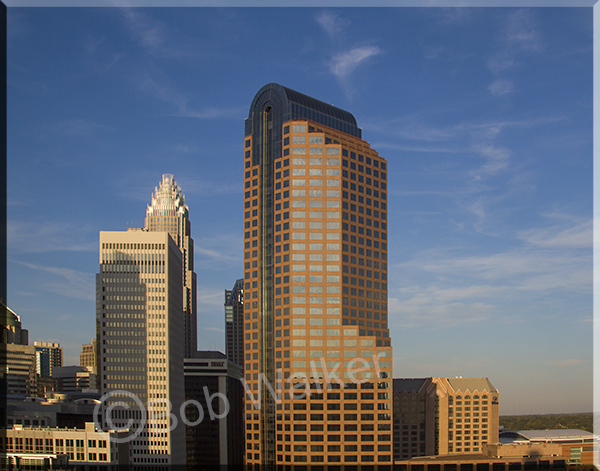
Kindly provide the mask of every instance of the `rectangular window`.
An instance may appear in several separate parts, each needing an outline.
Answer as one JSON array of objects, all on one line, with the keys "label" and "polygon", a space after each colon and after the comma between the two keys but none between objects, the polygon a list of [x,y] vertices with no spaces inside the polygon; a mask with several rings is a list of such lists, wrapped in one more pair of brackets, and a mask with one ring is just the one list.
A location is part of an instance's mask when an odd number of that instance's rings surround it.
[{"label": "rectangular window", "polygon": [[306,133],[306,125],[298,125],[294,124],[293,126],[292,124],[292,132],[295,133]]},{"label": "rectangular window", "polygon": [[305,144],[306,142],[306,137],[304,136],[293,136],[292,139],[292,143],[295,144]]}]

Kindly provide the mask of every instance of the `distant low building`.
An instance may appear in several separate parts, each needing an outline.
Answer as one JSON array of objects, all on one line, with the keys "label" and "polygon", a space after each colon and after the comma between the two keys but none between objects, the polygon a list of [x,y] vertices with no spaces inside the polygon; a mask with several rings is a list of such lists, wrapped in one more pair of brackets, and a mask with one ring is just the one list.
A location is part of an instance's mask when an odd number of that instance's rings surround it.
[{"label": "distant low building", "polygon": [[408,460],[394,461],[394,471],[475,471],[540,470],[565,470],[567,466],[567,461],[559,444],[548,443],[530,444],[484,444],[480,453],[457,453],[432,456],[418,457]]},{"label": "distant low building", "polygon": [[58,387],[60,392],[74,392],[97,391],[97,376],[95,372],[95,368],[80,366],[66,366],[54,369],[54,378],[58,380]]},{"label": "distant low building", "polygon": [[598,453],[599,448],[598,443],[598,437],[591,433],[583,430],[571,429],[557,429],[555,430],[541,430],[505,431],[500,432],[499,437],[500,444],[509,445],[529,445],[550,443],[561,446],[561,452],[566,458],[568,464],[575,465],[580,464],[585,465],[594,464],[594,452]]},{"label": "distant low building", "polygon": [[50,393],[48,400],[39,398],[8,398],[5,403],[7,417],[5,425],[10,428],[14,425],[29,427],[53,427],[84,428],[86,423],[94,420],[93,412],[100,395],[96,393]]}]

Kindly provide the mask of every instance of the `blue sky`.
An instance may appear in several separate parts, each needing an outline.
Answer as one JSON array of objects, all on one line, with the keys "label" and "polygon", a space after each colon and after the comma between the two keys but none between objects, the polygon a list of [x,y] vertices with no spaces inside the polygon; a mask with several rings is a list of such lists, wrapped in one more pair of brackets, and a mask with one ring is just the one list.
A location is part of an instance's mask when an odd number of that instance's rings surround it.
[{"label": "blue sky", "polygon": [[501,392],[501,414],[591,411],[592,407],[592,8],[428,8],[222,8],[125,9],[119,8],[8,8],[8,303],[30,331],[30,340],[58,341],[65,348],[66,364],[77,364],[80,347],[95,335],[95,275],[98,270],[98,231],[142,226],[147,204],[163,173],[173,173],[190,209],[198,286],[199,349],[224,349],[223,295],[242,274],[242,149],[245,118],[254,95],[265,83],[276,82],[354,113],[366,139],[389,163],[389,306],[395,377],[454,376],[487,376]]}]

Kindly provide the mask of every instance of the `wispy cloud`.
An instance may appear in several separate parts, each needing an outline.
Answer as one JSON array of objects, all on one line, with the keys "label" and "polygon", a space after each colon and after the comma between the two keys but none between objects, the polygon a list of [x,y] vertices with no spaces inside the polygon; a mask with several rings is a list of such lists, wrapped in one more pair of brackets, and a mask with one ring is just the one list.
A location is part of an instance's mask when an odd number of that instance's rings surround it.
[{"label": "wispy cloud", "polygon": [[381,49],[377,46],[362,46],[334,55],[329,64],[331,72],[340,80],[346,80],[349,74],[353,71],[362,63],[370,57],[378,55],[382,53]]},{"label": "wispy cloud", "polygon": [[65,120],[43,126],[42,131],[43,134],[57,134],[66,137],[83,137],[96,136],[105,131],[115,131],[112,127],[101,123],[97,123],[84,118],[73,118],[75,119]]},{"label": "wispy cloud", "polygon": [[450,302],[438,303],[431,301],[423,302],[421,298],[407,300],[402,302],[396,298],[390,298],[388,307],[390,318],[394,320],[392,327],[401,327],[406,328],[428,326],[439,328],[446,328],[466,324],[484,321],[492,316],[493,312],[493,306],[479,302],[470,303],[458,302]]},{"label": "wispy cloud", "polygon": [[488,89],[492,95],[496,96],[500,96],[508,94],[512,92],[514,88],[514,84],[512,80],[499,79],[489,84]]},{"label": "wispy cloud", "polygon": [[522,231],[518,234],[518,238],[522,239],[528,243],[535,246],[547,248],[592,248],[593,240],[593,221],[590,220],[581,222],[572,227],[556,226],[545,228],[539,228]]},{"label": "wispy cloud", "polygon": [[146,70],[142,75],[134,78],[134,83],[145,93],[156,99],[171,105],[173,109],[165,114],[178,117],[207,119],[224,118],[237,118],[245,114],[246,108],[241,106],[237,107],[225,107],[209,106],[202,108],[195,108],[190,106],[188,97],[184,94],[178,91],[172,86],[168,84],[166,79],[158,79]]},{"label": "wispy cloud", "polygon": [[350,25],[350,21],[342,18],[338,15],[329,11],[325,10],[319,13],[316,17],[316,21],[327,34],[332,38],[336,37],[346,28]]},{"label": "wispy cloud", "polygon": [[205,289],[199,288],[197,292],[197,301],[199,310],[205,312],[214,313],[214,307],[217,307],[222,310],[224,301],[224,291],[222,290],[209,289],[203,288]]},{"label": "wispy cloud", "polygon": [[517,9],[509,15],[506,25],[506,38],[507,42],[519,50],[528,51],[540,51],[543,47],[540,33],[537,27],[536,22],[531,9]]},{"label": "wispy cloud", "polygon": [[86,242],[82,234],[86,232],[85,228],[71,223],[67,223],[63,221],[57,222],[38,222],[10,220],[7,225],[7,247],[9,252],[26,253],[37,253],[61,251],[80,252],[96,251],[98,249],[97,242]]},{"label": "wispy cloud", "polygon": [[41,281],[40,286],[43,290],[67,297],[91,301],[95,300],[95,275],[77,270],[59,267],[45,266],[22,262],[16,262],[38,272],[48,273],[52,276]]},{"label": "wispy cloud", "polygon": [[[338,51],[330,53],[330,56],[326,63],[329,71],[337,80],[347,98],[351,99],[354,93],[350,78],[352,73],[362,64],[366,63],[368,59],[383,52],[378,46],[365,44],[362,45],[349,47],[346,44],[341,51],[339,44],[335,49]],[[315,17],[316,21],[326,34],[340,44],[345,43],[342,33],[350,25],[350,21],[345,19],[334,13],[325,10],[318,13]]]},{"label": "wispy cloud", "polygon": [[[516,67],[523,61],[525,55],[541,51],[544,47],[540,33],[537,27],[534,14],[531,9],[517,9],[507,16],[500,40],[500,47],[498,51],[488,59],[487,66],[494,75],[498,75]],[[497,79],[488,86],[490,93],[495,96],[502,96],[511,93],[514,89],[514,82],[506,79]]]},{"label": "wispy cloud", "polygon": [[153,18],[147,15],[138,9],[126,8],[119,8],[118,11],[132,37],[149,53],[162,53],[166,52],[164,47],[165,39],[167,35],[164,24]]},{"label": "wispy cloud", "polygon": [[486,163],[478,169],[472,171],[471,173],[476,180],[480,180],[486,176],[497,174],[509,166],[511,153],[508,149],[487,143],[476,143],[471,147],[475,152],[486,159]]},{"label": "wispy cloud", "polygon": [[241,252],[232,251],[232,247],[242,247],[242,241],[241,236],[230,234],[221,234],[215,237],[207,237],[200,239],[196,239],[195,246],[195,253],[204,257],[203,267],[210,260],[218,265],[220,264],[222,269],[223,262],[228,262],[241,263]]}]

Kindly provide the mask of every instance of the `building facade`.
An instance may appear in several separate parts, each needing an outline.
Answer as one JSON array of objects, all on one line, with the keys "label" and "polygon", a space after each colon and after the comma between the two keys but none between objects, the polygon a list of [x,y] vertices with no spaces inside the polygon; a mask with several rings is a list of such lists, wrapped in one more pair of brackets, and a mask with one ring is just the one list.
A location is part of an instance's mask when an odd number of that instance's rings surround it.
[{"label": "building facade", "polygon": [[[103,404],[103,427],[109,428],[108,418],[117,427],[128,427],[138,434],[132,445],[132,464],[141,469],[151,465],[184,464],[185,457],[184,427],[180,425],[170,430],[169,406],[177,412],[184,400],[183,360],[184,346],[182,340],[184,336],[182,295],[182,255],[180,249],[167,232],[151,232],[139,229],[122,232],[100,232],[100,272],[97,276],[97,340],[100,347],[100,370],[98,376],[102,395],[112,394]],[[130,408],[115,407],[111,410],[110,406],[117,402],[125,402]],[[147,421],[138,407],[140,402],[148,416]]]},{"label": "building facade", "polygon": [[6,344],[2,343],[0,346],[0,363],[4,369],[3,375],[6,382],[6,393],[9,395],[16,395],[30,397],[34,397],[38,395],[37,384],[36,361],[36,351],[35,346],[31,345],[13,344]]},{"label": "building facade", "polygon": [[97,391],[97,377],[96,373],[92,372],[92,368],[74,365],[55,368],[53,378],[58,379],[57,391],[64,392],[74,392]]},{"label": "building facade", "polygon": [[197,349],[197,333],[196,274],[194,270],[194,247],[191,235],[191,224],[189,220],[189,210],[185,202],[185,197],[175,181],[173,175],[164,174],[159,188],[155,188],[151,203],[147,208],[145,222],[145,230],[152,232],[157,231],[168,232],[182,252],[182,272],[184,320],[184,357],[191,357]]},{"label": "building facade", "polygon": [[422,456],[443,455],[455,453],[482,453],[484,443],[498,443],[499,425],[499,393],[487,378],[438,378],[393,379],[394,445],[394,460],[404,460]]},{"label": "building facade", "polygon": [[80,354],[80,366],[88,367],[93,374],[97,373],[98,360],[97,349],[97,344],[96,339],[92,339],[90,344],[82,344],[82,350]]},{"label": "building facade", "polygon": [[225,308],[226,352],[227,358],[243,368],[244,362],[244,279],[237,280],[232,289],[225,291],[225,300],[224,304]]},{"label": "building facade", "polygon": [[9,308],[0,300],[0,316],[2,317],[0,325],[0,332],[1,334],[0,343],[7,344],[11,344],[28,345],[28,330],[22,328],[20,317]]},{"label": "building facade", "polygon": [[93,422],[85,424],[85,428],[81,429],[50,427],[28,427],[20,425],[14,425],[8,429],[2,430],[0,444],[0,451],[4,458],[3,469],[51,469],[49,462],[55,462],[56,458],[65,455],[66,460],[58,467],[54,469],[72,469],[80,470],[117,469],[121,466],[130,465],[129,448],[128,442],[119,444],[111,441],[111,437],[120,437],[124,432],[106,432],[96,429]]},{"label": "building facade", "polygon": [[62,367],[62,359],[63,361],[62,349],[58,343],[35,341],[34,345],[36,348],[36,371],[39,376],[52,377],[54,368]]},{"label": "building facade", "polygon": [[391,411],[391,351],[387,314],[387,163],[362,138],[354,117],[347,112],[277,84],[267,84],[256,94],[245,122],[244,161],[244,311],[246,405],[246,462],[251,465],[388,465],[392,464]]},{"label": "building facade", "polygon": [[185,414],[189,423],[186,427],[186,466],[191,469],[197,469],[203,466],[244,465],[244,434],[243,399],[244,391],[241,381],[243,368],[228,359],[223,353],[215,351],[197,351],[193,358],[185,358],[184,365],[186,404]]}]

